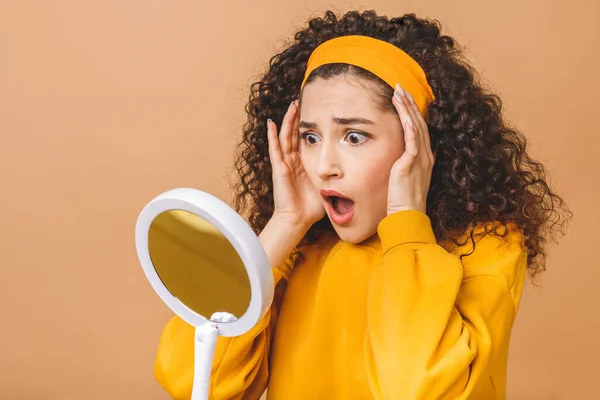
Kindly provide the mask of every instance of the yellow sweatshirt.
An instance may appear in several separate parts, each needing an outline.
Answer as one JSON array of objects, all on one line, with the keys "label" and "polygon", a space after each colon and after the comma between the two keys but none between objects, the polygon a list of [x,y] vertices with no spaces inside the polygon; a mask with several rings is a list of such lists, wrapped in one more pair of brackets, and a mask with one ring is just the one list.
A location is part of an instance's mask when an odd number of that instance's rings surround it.
[{"label": "yellow sweatshirt", "polygon": [[[292,268],[289,262],[273,270],[276,284],[276,297],[270,310],[253,330],[239,337],[219,338],[212,369],[210,399],[259,399],[268,384],[268,400],[392,399],[397,400],[472,399],[505,399],[507,357],[511,330],[519,304],[526,273],[527,253],[521,248],[522,234],[514,228],[509,229],[506,243],[500,238],[489,235],[479,239],[474,254],[459,259],[459,255],[471,252],[471,244],[449,250],[436,243],[429,219],[424,213],[410,210],[389,215],[380,222],[377,233],[359,245],[340,241],[334,233],[324,235],[318,243],[304,249],[305,261]],[[193,371],[193,328],[175,316],[166,326],[162,334],[155,365],[155,378],[176,399],[190,399]]]}]

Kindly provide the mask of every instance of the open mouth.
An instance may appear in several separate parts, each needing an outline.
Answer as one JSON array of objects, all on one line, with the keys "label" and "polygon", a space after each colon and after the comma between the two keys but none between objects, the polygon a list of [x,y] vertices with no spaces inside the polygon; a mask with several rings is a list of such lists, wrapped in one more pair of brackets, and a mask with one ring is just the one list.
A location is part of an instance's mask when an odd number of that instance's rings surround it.
[{"label": "open mouth", "polygon": [[333,222],[339,225],[347,224],[351,221],[354,215],[354,202],[350,199],[345,198],[337,196],[327,196],[326,200],[328,204],[329,215],[332,221]]},{"label": "open mouth", "polygon": [[330,196],[327,200],[332,206],[333,210],[337,213],[341,215],[345,214],[353,210],[354,204],[352,200],[336,196]]}]

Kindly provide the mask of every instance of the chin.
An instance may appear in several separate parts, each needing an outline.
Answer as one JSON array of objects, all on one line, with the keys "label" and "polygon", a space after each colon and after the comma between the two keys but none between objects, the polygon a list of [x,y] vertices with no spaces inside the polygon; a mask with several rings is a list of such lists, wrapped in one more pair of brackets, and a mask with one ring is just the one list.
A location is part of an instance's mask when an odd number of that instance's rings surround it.
[{"label": "chin", "polygon": [[339,226],[332,223],[335,230],[340,239],[347,243],[356,244],[360,243],[368,239],[376,233],[376,229],[372,232],[369,230],[359,229],[348,226]]}]

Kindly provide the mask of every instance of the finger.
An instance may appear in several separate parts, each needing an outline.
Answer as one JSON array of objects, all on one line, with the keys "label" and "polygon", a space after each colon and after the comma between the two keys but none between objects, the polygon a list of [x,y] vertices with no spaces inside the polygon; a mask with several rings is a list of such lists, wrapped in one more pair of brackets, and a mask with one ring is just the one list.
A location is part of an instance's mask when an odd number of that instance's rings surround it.
[{"label": "finger", "polygon": [[292,101],[289,106],[283,119],[279,135],[279,140],[281,147],[281,153],[283,158],[290,153],[292,148],[291,135],[293,120],[295,117],[295,111],[296,107]]},{"label": "finger", "polygon": [[295,152],[299,151],[299,127],[298,129],[299,124],[300,112],[298,103],[298,99],[294,101],[296,109],[296,110],[291,132],[291,152]]},{"label": "finger", "polygon": [[420,112],[414,103],[414,100],[410,94],[410,93],[405,91],[405,95],[401,97],[411,117],[413,123],[419,149],[423,149],[424,144],[423,135],[423,128],[420,122],[420,118],[421,116]]},{"label": "finger", "polygon": [[424,139],[424,145],[427,153],[431,158],[432,163],[434,160],[433,151],[432,153],[430,134],[428,128],[426,127],[423,135]]},{"label": "finger", "polygon": [[427,124],[421,112],[413,98],[410,93],[406,92],[407,96],[406,96],[410,103],[410,107],[413,111],[413,113],[420,128],[420,136],[422,140],[421,143],[423,144],[422,148],[427,154],[433,163],[433,156],[431,148],[430,136]]},{"label": "finger", "polygon": [[283,161],[278,137],[277,136],[277,132],[275,123],[269,119],[267,122],[267,131],[268,143],[269,155],[272,165],[277,163],[281,163]]},{"label": "finger", "polygon": [[414,99],[410,93],[409,92],[405,92],[407,101],[408,101],[408,106],[415,121],[421,131],[422,131],[426,128],[426,124],[424,120],[423,116]]},{"label": "finger", "polygon": [[408,122],[404,123],[403,122],[404,132],[405,150],[399,161],[399,165],[402,171],[408,171],[413,163],[419,152],[417,139],[416,136],[415,131],[411,125],[410,116],[408,115],[408,111],[402,101],[398,99],[398,97],[394,96],[393,102],[400,115],[405,115],[400,117],[401,121],[403,120]]},{"label": "finger", "polygon": [[[402,96],[398,93],[393,96],[393,103],[399,115],[400,120],[403,128],[404,134],[405,144],[406,150],[408,147],[408,142],[410,137],[415,135],[415,128],[414,123],[410,114],[407,107],[402,99]],[[418,152],[418,143],[414,143],[417,147]]]},{"label": "finger", "polygon": [[418,137],[415,129],[409,129],[408,134],[405,140],[406,145],[405,152],[408,159],[412,159],[416,158],[419,152],[419,146]]},{"label": "finger", "polygon": [[407,133],[405,135],[405,150],[398,162],[401,173],[406,173],[411,170],[414,163],[418,156],[419,152],[417,147],[417,143],[416,136],[413,130],[407,130]]}]

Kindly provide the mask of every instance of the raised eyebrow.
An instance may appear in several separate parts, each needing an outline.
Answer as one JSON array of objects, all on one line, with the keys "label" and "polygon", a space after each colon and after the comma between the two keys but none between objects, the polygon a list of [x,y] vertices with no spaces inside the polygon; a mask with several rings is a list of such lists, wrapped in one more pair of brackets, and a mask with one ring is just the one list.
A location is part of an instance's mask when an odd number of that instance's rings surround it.
[{"label": "raised eyebrow", "polygon": [[314,129],[317,127],[317,124],[313,122],[304,121],[300,121],[298,126],[299,128]]},{"label": "raised eyebrow", "polygon": [[[335,117],[332,120],[336,123],[342,125],[354,125],[358,124],[373,125],[376,123],[368,119],[360,117],[347,117],[343,118]],[[317,127],[317,123],[305,121],[299,121],[299,128],[314,129]]]},{"label": "raised eyebrow", "polygon": [[376,124],[372,121],[368,119],[360,117],[354,117],[340,118],[334,117],[333,120],[336,123],[343,125],[351,125],[360,124],[373,125]]}]

